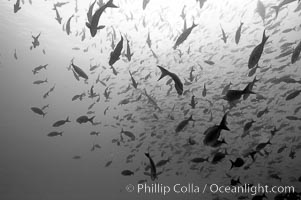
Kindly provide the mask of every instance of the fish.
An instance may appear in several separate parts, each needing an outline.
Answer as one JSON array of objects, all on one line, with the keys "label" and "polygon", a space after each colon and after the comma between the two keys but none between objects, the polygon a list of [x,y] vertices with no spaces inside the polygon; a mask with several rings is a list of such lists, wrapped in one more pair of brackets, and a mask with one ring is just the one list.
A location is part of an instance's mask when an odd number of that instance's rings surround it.
[{"label": "fish", "polygon": [[261,143],[256,146],[256,151],[258,152],[265,148],[268,144],[271,145],[272,145],[269,139],[267,142],[265,142]]},{"label": "fish", "polygon": [[131,139],[133,142],[136,138],[135,136],[132,132],[128,131],[124,131],[124,129],[122,128],[120,133],[125,135]]},{"label": "fish", "polygon": [[63,125],[68,122],[72,122],[68,119],[70,118],[68,117],[64,120],[60,120],[55,122],[52,126],[54,127],[58,127]]},{"label": "fish", "polygon": [[296,0],[284,0],[281,2],[276,6],[272,6],[271,8],[275,10],[275,18],[274,18],[275,20],[278,16],[279,12],[282,7],[295,1],[298,1]]},{"label": "fish", "polygon": [[127,38],[126,37],[127,43],[127,50],[125,55],[129,62],[130,60],[131,62],[131,57],[132,57],[134,53],[131,53],[129,42]]},{"label": "fish", "polygon": [[14,51],[14,57],[16,61],[18,58],[16,48]]},{"label": "fish", "polygon": [[41,84],[46,83],[48,82],[47,78],[44,80],[38,80],[33,82],[33,84],[37,84],[37,85]]},{"label": "fish", "polygon": [[124,176],[128,176],[135,175],[133,174],[135,173],[130,170],[124,170],[120,173]]},{"label": "fish", "polygon": [[113,8],[118,8],[113,2],[113,0],[109,0],[108,2],[97,10],[92,17],[91,22],[86,22],[86,25],[89,29],[92,37],[94,37],[99,29],[102,29],[106,26],[100,25],[102,26],[98,26],[99,21],[100,17],[102,14],[108,7]]},{"label": "fish", "polygon": [[197,157],[190,160],[190,161],[194,163],[200,163],[205,162],[209,162],[209,157],[205,158],[199,157]]},{"label": "fish", "polygon": [[206,86],[204,82],[204,87],[202,92],[202,96],[205,97],[207,93]]},{"label": "fish", "polygon": [[292,65],[293,64],[298,60],[301,50],[301,41],[300,41],[294,50],[292,54],[291,61]]},{"label": "fish", "polygon": [[301,90],[297,90],[293,92],[288,95],[285,100],[288,101],[293,99],[298,96],[301,92]]},{"label": "fish", "polygon": [[88,78],[88,76],[80,67],[76,66],[72,61],[71,65],[78,76],[84,78],[86,81]]},{"label": "fish", "polygon": [[196,121],[192,118],[192,114],[189,118],[182,121],[178,124],[175,130],[176,134],[177,133],[181,131],[188,125],[189,121]]},{"label": "fish", "polygon": [[257,118],[259,118],[264,114],[269,112],[268,107],[267,107],[263,110],[258,112],[257,114]]},{"label": "fish", "polygon": [[197,103],[195,100],[195,96],[193,95],[191,98],[191,103],[189,104],[192,108],[193,109],[194,109]]},{"label": "fish", "polygon": [[147,5],[150,1],[151,0],[143,0],[143,4],[142,7],[144,11]]},{"label": "fish", "polygon": [[56,18],[55,19],[57,20],[59,24],[61,24],[62,18],[59,14],[59,13],[56,7],[55,8],[56,14]]},{"label": "fish", "polygon": [[71,158],[77,160],[82,158],[80,157],[82,156],[77,155],[75,156],[74,156]]},{"label": "fish", "polygon": [[93,119],[96,117],[94,116],[90,118],[88,118],[88,117],[84,115],[79,117],[76,119],[76,123],[77,122],[80,124],[89,122],[93,125],[94,124]]},{"label": "fish", "polygon": [[123,37],[121,34],[121,38],[120,40],[116,46],[116,47],[110,54],[109,65],[112,66],[113,66],[114,63],[120,59],[121,52],[123,48]]},{"label": "fish", "polygon": [[47,113],[43,112],[43,110],[37,107],[31,107],[31,110],[35,113],[39,115],[42,115],[44,118]]},{"label": "fish", "polygon": [[158,180],[158,175],[162,174],[161,173],[157,173],[156,166],[154,162],[149,153],[145,153],[145,156],[149,159],[151,170],[150,174],[145,172],[145,173],[143,174],[148,175],[150,176],[152,181],[156,180],[157,178]]},{"label": "fish", "polygon": [[215,125],[211,127],[208,128],[204,133],[205,136],[203,140],[204,145],[209,146],[215,145],[219,138],[222,130],[225,130],[230,131],[230,130],[227,126],[227,114],[229,113],[225,113],[219,125]]},{"label": "fish", "polygon": [[150,32],[148,32],[148,34],[146,42],[149,48],[151,48],[152,42],[150,38]]},{"label": "fish", "polygon": [[220,27],[222,32],[222,41],[223,39],[224,43],[228,43],[227,42],[228,35],[227,37],[221,25],[220,23]]},{"label": "fish", "polygon": [[14,13],[16,13],[21,9],[20,4],[20,0],[17,0],[15,4],[14,5]]},{"label": "fish", "polygon": [[248,63],[248,68],[250,69],[257,65],[261,57],[264,47],[265,44],[269,37],[265,35],[265,31],[264,29],[262,40],[262,42],[254,48],[250,56]]},{"label": "fish", "polygon": [[166,76],[170,76],[174,82],[175,88],[178,94],[178,95],[182,95],[183,93],[183,84],[177,75],[173,73],[158,65],[157,66],[161,71],[161,75],[159,79],[158,80],[158,81],[162,79],[162,78]]},{"label": "fish", "polygon": [[259,0],[257,2],[257,6],[256,10],[262,19],[263,23],[265,21],[266,13],[266,9],[264,4]]},{"label": "fish", "polygon": [[33,74],[37,74],[40,70],[45,69],[46,71],[48,64],[44,64],[46,65],[40,65],[37,67],[36,67],[32,70]]},{"label": "fish", "polygon": [[241,36],[241,30],[244,23],[242,22],[241,21],[240,25],[237,30],[235,36],[235,40],[236,44],[238,44],[240,40]]},{"label": "fish", "polygon": [[242,95],[247,94],[255,94],[255,92],[251,91],[250,88],[250,83],[243,89],[245,90],[228,90],[226,94],[223,98],[224,99],[231,103],[231,102],[239,100],[242,96]]},{"label": "fish", "polygon": [[71,20],[74,16],[75,15],[71,15],[67,21],[66,26],[66,31],[67,35],[70,35],[71,34],[71,30],[70,26]]},{"label": "fish", "polygon": [[39,38],[41,34],[41,31],[37,36],[33,36],[32,34],[32,37],[34,41],[32,43],[33,46],[29,49],[32,49],[32,47],[35,48],[40,45]]},{"label": "fish", "polygon": [[135,89],[137,89],[138,84],[133,77],[131,72],[129,70],[130,77],[131,75],[132,84]]},{"label": "fish", "polygon": [[47,136],[52,137],[58,136],[62,136],[63,132],[58,132],[55,131],[48,133]]},{"label": "fish", "polygon": [[161,167],[165,165],[170,162],[171,158],[169,158],[165,160],[164,159],[159,161],[156,163],[156,167]]},{"label": "fish", "polygon": [[224,152],[226,153],[220,152],[215,153],[211,161],[212,164],[216,164],[222,161],[226,156],[227,155],[228,155],[227,151]]},{"label": "fish", "polygon": [[243,166],[245,163],[245,161],[241,158],[236,158],[236,160],[234,161],[230,160],[231,164],[231,166],[230,170],[234,167],[238,168]]},{"label": "fish", "polygon": [[192,26],[188,28],[184,31],[183,31],[179,37],[177,39],[173,47],[173,49],[175,49],[181,44],[185,41],[192,31],[193,29],[194,28],[198,25],[193,23],[195,22],[193,22]]}]

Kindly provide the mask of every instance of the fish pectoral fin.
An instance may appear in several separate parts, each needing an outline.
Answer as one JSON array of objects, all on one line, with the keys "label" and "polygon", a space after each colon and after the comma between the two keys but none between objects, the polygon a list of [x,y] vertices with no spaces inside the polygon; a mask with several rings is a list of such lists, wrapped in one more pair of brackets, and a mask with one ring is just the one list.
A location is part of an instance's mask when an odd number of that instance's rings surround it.
[{"label": "fish pectoral fin", "polygon": [[98,30],[101,29],[105,28],[105,26],[103,25],[97,27]]},{"label": "fish pectoral fin", "polygon": [[91,28],[91,24],[87,22],[86,21],[86,25],[90,30]]},{"label": "fish pectoral fin", "polygon": [[144,175],[149,176],[151,176],[151,174],[147,172],[144,172]]}]

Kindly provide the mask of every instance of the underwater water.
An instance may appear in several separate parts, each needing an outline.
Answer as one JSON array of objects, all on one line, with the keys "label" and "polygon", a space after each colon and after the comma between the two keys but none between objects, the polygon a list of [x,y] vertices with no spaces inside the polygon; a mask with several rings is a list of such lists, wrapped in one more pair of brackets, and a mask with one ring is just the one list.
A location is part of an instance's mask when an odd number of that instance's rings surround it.
[{"label": "underwater water", "polygon": [[[265,199],[264,194],[269,199],[300,199],[301,185],[301,94],[301,2],[297,0],[176,0],[124,0],[104,1],[68,0],[60,2],[51,0],[1,0],[0,7],[0,200],[22,200],[144,199]],[[234,193],[216,192],[210,190],[210,185],[231,186],[243,185],[294,186],[294,194],[287,192]],[[171,190],[164,195],[162,188]],[[177,184],[184,186],[182,191],[178,188]]]}]

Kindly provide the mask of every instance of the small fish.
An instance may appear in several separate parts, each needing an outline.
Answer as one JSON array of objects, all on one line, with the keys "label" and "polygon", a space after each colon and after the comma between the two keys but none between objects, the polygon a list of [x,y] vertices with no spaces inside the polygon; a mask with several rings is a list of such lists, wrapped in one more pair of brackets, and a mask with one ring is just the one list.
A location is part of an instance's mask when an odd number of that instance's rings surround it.
[{"label": "small fish", "polygon": [[192,118],[192,114],[189,118],[182,121],[178,124],[175,130],[176,134],[177,133],[181,131],[188,125],[189,121],[196,121]]},{"label": "small fish", "polygon": [[259,0],[257,2],[257,6],[256,10],[262,19],[263,23],[265,21],[266,11],[265,5]]},{"label": "small fish", "polygon": [[75,156],[74,156],[71,158],[77,160],[82,158],[80,157],[82,156],[77,155]]},{"label": "small fish", "polygon": [[59,24],[61,24],[62,18],[59,14],[59,13],[56,7],[55,8],[56,14],[56,18],[55,19],[57,20]]},{"label": "small fish", "polygon": [[261,143],[256,146],[256,151],[258,152],[265,148],[268,144],[271,145],[272,145],[269,139],[267,142]]},{"label": "small fish", "polygon": [[184,31],[182,33],[177,39],[173,47],[173,49],[175,49],[181,44],[185,41],[190,34],[193,29],[194,28],[198,25],[193,23],[195,22],[193,22],[192,26],[187,29]]},{"label": "small fish", "polygon": [[147,5],[150,1],[151,0],[143,0],[143,4],[142,7],[144,11]]},{"label": "small fish", "polygon": [[297,90],[293,92],[288,95],[285,100],[288,101],[293,99],[298,96],[301,92],[301,90]]},{"label": "small fish", "polygon": [[207,93],[206,86],[204,82],[204,87],[202,92],[202,96],[205,97]]},{"label": "small fish", "polygon": [[117,61],[120,59],[121,52],[123,48],[123,38],[121,34],[121,38],[116,47],[110,54],[109,65],[111,66]]},{"label": "small fish", "polygon": [[34,75],[38,73],[40,70],[45,69],[46,71],[48,64],[44,64],[46,65],[41,65],[37,67],[35,67],[32,71]]},{"label": "small fish", "polygon": [[173,79],[175,86],[176,92],[177,90],[178,95],[182,95],[183,93],[183,84],[177,75],[173,73],[158,65],[157,67],[161,70],[161,75],[159,79],[158,80],[158,81],[162,79],[164,77],[168,75],[169,76]]},{"label": "small fish", "polygon": [[66,31],[67,35],[70,35],[71,34],[71,30],[70,26],[71,20],[74,16],[75,15],[71,15],[68,20],[66,24]]},{"label": "small fish", "polygon": [[44,118],[47,113],[44,113],[42,109],[35,107],[31,107],[31,110],[35,113],[39,115],[42,115]]},{"label": "small fish", "polygon": [[51,126],[56,127],[58,127],[63,125],[68,122],[72,122],[68,119],[70,118],[68,117],[64,120],[60,120],[56,122]]},{"label": "small fish", "polygon": [[227,41],[228,35],[227,37],[221,25],[220,23],[220,27],[222,32],[222,39],[224,42],[225,44]]},{"label": "small fish", "polygon": [[63,132],[59,132],[53,131],[55,132],[51,132],[47,134],[47,136],[51,137],[60,136],[58,135],[62,136]]},{"label": "small fish", "polygon": [[133,142],[136,138],[135,136],[132,132],[128,131],[124,131],[124,129],[122,128],[120,133],[125,135],[131,139]]},{"label": "small fish", "polygon": [[41,84],[46,83],[48,82],[47,78],[44,80],[38,80],[33,82],[33,84],[37,84],[37,85]]},{"label": "small fish", "polygon": [[72,62],[71,64],[74,70],[75,73],[76,71],[76,74],[80,77],[84,78],[86,81],[88,78],[88,77],[86,73],[79,67],[77,66]]},{"label": "small fish", "polygon": [[148,175],[150,176],[152,181],[156,180],[157,178],[158,180],[158,175],[162,173],[157,173],[156,166],[154,162],[149,153],[145,153],[145,156],[149,159],[151,170],[150,174],[146,173],[146,172],[143,174]]},{"label": "small fish", "polygon": [[224,130],[230,131],[230,130],[227,126],[227,114],[229,113],[225,113],[219,125],[216,125],[209,128],[204,132],[205,137],[203,141],[204,145],[210,146],[215,145],[218,140],[218,139],[220,136],[221,131]]},{"label": "small fish", "polygon": [[88,118],[88,117],[84,115],[79,117],[75,120],[80,124],[89,122],[93,125],[94,124],[93,119],[96,117],[94,116],[90,118]]},{"label": "small fish", "polygon": [[219,152],[215,153],[215,154],[212,160],[211,161],[212,164],[216,164],[222,161],[226,156],[227,155],[228,155],[227,151],[224,152],[226,153]]},{"label": "small fish", "polygon": [[34,48],[35,48],[40,45],[39,38],[41,34],[40,32],[37,36],[33,36],[32,34],[32,37],[34,41],[32,43],[33,46],[30,48],[32,49],[32,47]]},{"label": "small fish", "polygon": [[261,57],[264,47],[265,44],[269,37],[265,35],[265,31],[264,29],[262,40],[262,42],[254,48],[250,56],[248,63],[248,68],[250,69],[257,65]]},{"label": "small fish", "polygon": [[14,53],[14,57],[16,61],[18,58],[17,53],[15,48]]},{"label": "small fish", "polygon": [[129,70],[130,77],[131,75],[132,84],[135,89],[137,89],[138,84],[133,77],[131,72]]},{"label": "small fish", "polygon": [[235,40],[236,44],[238,44],[240,40],[241,36],[241,30],[244,23],[242,22],[241,21],[240,25],[237,30],[235,36]]},{"label": "small fish", "polygon": [[197,103],[195,100],[195,96],[193,95],[191,98],[191,103],[189,104],[192,108],[193,109],[194,109]]},{"label": "small fish", "polygon": [[135,175],[133,174],[135,173],[130,170],[124,170],[120,173],[124,176],[128,176]]},{"label": "small fish", "polygon": [[264,114],[269,112],[268,107],[267,107],[263,110],[258,112],[257,114],[257,118],[259,118]]},{"label": "small fish", "polygon": [[129,42],[127,38],[126,37],[127,43],[127,47],[126,54],[125,55],[129,62],[130,60],[131,62],[131,57],[132,57],[134,53],[131,53]]},{"label": "small fish", "polygon": [[171,158],[169,158],[165,160],[164,159],[159,161],[156,163],[156,167],[161,167],[165,165],[170,162]]},{"label": "small fish", "polygon": [[250,86],[249,88],[250,83],[243,89],[245,90],[228,90],[226,94],[223,98],[224,99],[230,102],[232,102],[238,100],[243,96],[241,95],[248,94],[255,94],[254,92],[250,90]]},{"label": "small fish", "polygon": [[150,32],[148,32],[148,34],[146,42],[149,47],[150,48],[151,48],[152,42],[150,38]]},{"label": "small fish", "polygon": [[294,50],[291,58],[291,63],[293,64],[298,60],[301,50],[301,41],[300,41]]},{"label": "small fish", "polygon": [[16,13],[21,9],[20,4],[20,0],[17,0],[15,4],[14,5],[14,13]]},{"label": "small fish", "polygon": [[111,165],[113,161],[108,161],[105,165],[105,167],[107,167]]},{"label": "small fish", "polygon": [[209,157],[205,158],[199,157],[198,157],[191,159],[191,162],[196,163],[209,162]]},{"label": "small fish", "polygon": [[242,158],[238,158],[234,161],[230,160],[231,164],[231,168],[229,169],[232,169],[234,167],[238,168],[243,166],[245,163],[245,162]]}]

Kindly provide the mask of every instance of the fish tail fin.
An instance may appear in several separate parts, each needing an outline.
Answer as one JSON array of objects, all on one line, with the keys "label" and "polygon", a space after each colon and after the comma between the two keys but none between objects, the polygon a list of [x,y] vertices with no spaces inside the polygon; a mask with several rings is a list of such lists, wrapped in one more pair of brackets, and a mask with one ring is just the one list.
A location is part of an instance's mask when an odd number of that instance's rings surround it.
[{"label": "fish tail fin", "polygon": [[149,153],[145,153],[145,156],[149,158],[150,158],[150,154]]},{"label": "fish tail fin", "polygon": [[90,124],[94,124],[93,119],[94,121],[95,116],[92,117],[88,120],[92,123]]},{"label": "fish tail fin", "polygon": [[265,31],[264,29],[262,40],[262,44],[263,44],[268,40],[269,36],[266,36]]},{"label": "fish tail fin", "polygon": [[271,8],[275,10],[276,14],[274,19],[276,19],[278,16],[280,8],[279,6],[272,6]]},{"label": "fish tail fin", "polygon": [[170,74],[170,72],[162,67],[158,65],[157,64],[157,68],[158,66],[161,71],[161,75],[159,79],[158,80],[158,81],[162,79],[164,77]]},{"label": "fish tail fin", "polygon": [[271,140],[270,142],[270,138],[267,143],[268,144],[272,145]]},{"label": "fish tail fin", "polygon": [[209,162],[209,155],[205,160],[205,161]]},{"label": "fish tail fin", "polygon": [[235,163],[231,160],[230,159],[231,165],[230,170],[233,168],[234,164]]},{"label": "fish tail fin", "polygon": [[256,93],[250,90],[250,84],[248,84],[243,91],[243,94],[256,94]]},{"label": "fish tail fin", "polygon": [[227,123],[226,119],[227,121],[227,116],[228,112],[227,111],[223,117],[222,121],[220,123],[219,128],[222,129],[230,131],[231,130],[227,127]]},{"label": "fish tail fin", "polygon": [[118,8],[118,6],[116,6],[113,2],[113,0],[109,0],[106,5],[108,7],[114,8]]},{"label": "fish tail fin", "polygon": [[62,136],[63,134],[63,132],[60,132],[59,135]]},{"label": "fish tail fin", "polygon": [[66,122],[71,122],[69,118],[69,115],[66,119]]}]

